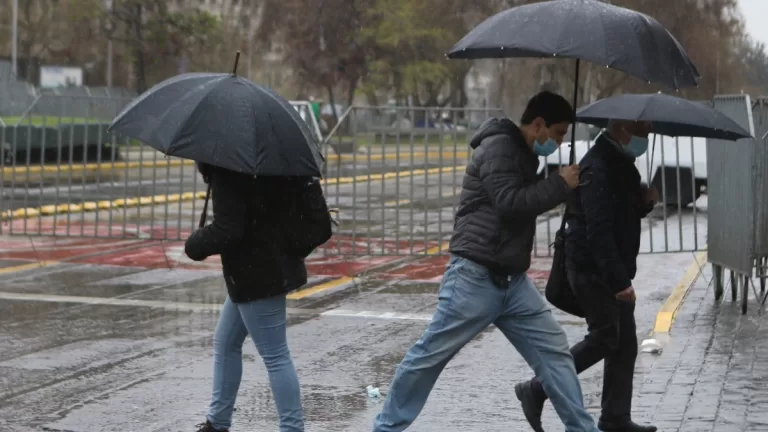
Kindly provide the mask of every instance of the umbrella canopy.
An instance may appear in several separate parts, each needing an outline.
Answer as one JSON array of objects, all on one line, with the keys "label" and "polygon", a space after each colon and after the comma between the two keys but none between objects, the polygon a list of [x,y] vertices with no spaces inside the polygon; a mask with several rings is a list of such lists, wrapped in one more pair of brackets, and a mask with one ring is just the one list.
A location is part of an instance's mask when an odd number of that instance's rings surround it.
[{"label": "umbrella canopy", "polygon": [[524,5],[506,10],[487,19],[472,30],[451,49],[447,56],[453,59],[473,59],[527,57],[564,57],[588,61],[627,73],[642,80],[676,89],[696,85],[700,76],[695,66],[676,39],[656,20],[642,13],[594,0],[553,0]]},{"label": "umbrella canopy", "polygon": [[576,117],[579,122],[605,128],[610,120],[646,121],[653,123],[653,132],[660,135],[711,138],[727,140],[734,140],[750,137],[750,134],[730,118],[706,104],[659,93],[653,94],[631,94],[619,95],[600,100],[579,109]]},{"label": "umbrella canopy", "polygon": [[322,156],[312,132],[290,103],[272,91],[232,74],[192,73],[177,76],[154,86],[130,104],[113,120],[109,130],[141,141],[166,154],[205,163],[239,172],[262,176],[321,176]]}]

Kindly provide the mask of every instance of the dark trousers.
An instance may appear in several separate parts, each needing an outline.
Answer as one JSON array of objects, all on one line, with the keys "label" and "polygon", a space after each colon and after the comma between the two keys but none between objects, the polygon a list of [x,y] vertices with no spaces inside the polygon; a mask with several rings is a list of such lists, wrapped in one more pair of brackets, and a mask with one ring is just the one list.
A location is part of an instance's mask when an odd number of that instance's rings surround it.
[{"label": "dark trousers", "polygon": [[[583,340],[571,347],[570,351],[573,356],[577,373],[588,369],[600,361],[605,359],[603,384],[601,421],[621,422],[630,420],[634,370],[638,349],[634,311],[635,307],[634,303],[621,302],[616,299],[614,294],[592,273],[580,272],[568,269],[568,279],[585,314],[588,327],[588,333]],[[545,397],[545,393],[538,380],[534,379],[534,391]]]}]

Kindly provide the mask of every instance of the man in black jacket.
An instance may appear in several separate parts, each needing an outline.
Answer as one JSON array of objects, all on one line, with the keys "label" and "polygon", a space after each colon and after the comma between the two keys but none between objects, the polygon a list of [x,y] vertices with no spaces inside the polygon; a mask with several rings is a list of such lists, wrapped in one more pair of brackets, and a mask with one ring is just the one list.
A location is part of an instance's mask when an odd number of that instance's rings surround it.
[{"label": "man in black jacket", "polygon": [[530,263],[537,216],[564,202],[578,182],[578,166],[570,166],[542,181],[536,176],[540,156],[547,156],[556,151],[573,120],[572,107],[564,98],[544,91],[530,100],[518,126],[508,119],[490,119],[482,125],[470,143],[474,151],[465,173],[450,249],[452,256],[441,284],[436,313],[422,337],[409,351],[396,371],[382,411],[374,421],[374,432],[403,431],[414,421],[423,407],[439,375],[450,359],[466,344],[492,323],[500,329],[541,379],[568,432],[596,432],[594,421],[584,409],[583,398],[565,333],[553,316],[544,298],[526,275]]},{"label": "man in black jacket", "polygon": [[[598,423],[600,430],[608,432],[655,432],[657,427],[638,425],[631,421],[631,405],[634,369],[637,352],[636,326],[634,317],[635,293],[632,283],[636,273],[636,258],[639,252],[641,231],[641,219],[649,213],[658,197],[655,189],[642,186],[639,172],[634,164],[635,158],[644,154],[647,148],[650,124],[642,122],[613,121],[581,161],[580,184],[573,196],[567,218],[565,254],[568,280],[586,316],[588,335],[570,349],[579,373],[605,359],[602,401],[602,414]],[[540,432],[542,407],[550,391],[536,378],[516,386],[516,392],[522,403],[526,417],[534,429]]]}]

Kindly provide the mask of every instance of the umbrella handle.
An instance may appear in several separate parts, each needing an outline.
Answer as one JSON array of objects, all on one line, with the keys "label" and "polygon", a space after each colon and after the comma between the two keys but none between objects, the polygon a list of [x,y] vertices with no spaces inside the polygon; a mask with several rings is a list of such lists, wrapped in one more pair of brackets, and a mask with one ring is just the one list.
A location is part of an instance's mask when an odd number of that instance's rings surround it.
[{"label": "umbrella handle", "polygon": [[201,216],[200,217],[199,224],[199,228],[203,228],[205,225],[207,214],[208,204],[210,199],[211,191],[211,185],[209,182],[208,186],[205,200],[204,205]]}]

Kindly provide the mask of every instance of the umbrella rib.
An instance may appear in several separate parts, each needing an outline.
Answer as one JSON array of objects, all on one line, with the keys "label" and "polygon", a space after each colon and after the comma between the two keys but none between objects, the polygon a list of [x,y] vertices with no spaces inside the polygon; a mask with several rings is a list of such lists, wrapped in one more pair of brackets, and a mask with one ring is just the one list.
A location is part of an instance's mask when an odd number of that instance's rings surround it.
[{"label": "umbrella rib", "polygon": [[[208,88],[206,93],[200,100],[200,101],[187,118],[193,118],[203,104],[202,103],[211,93],[217,87],[230,75],[222,76],[220,80]],[[170,156],[172,155],[172,145],[178,138],[181,133],[185,128],[186,122],[177,129],[172,138],[169,142],[167,155]],[[163,117],[161,120],[165,119]],[[215,145],[218,146],[218,143]]]}]

